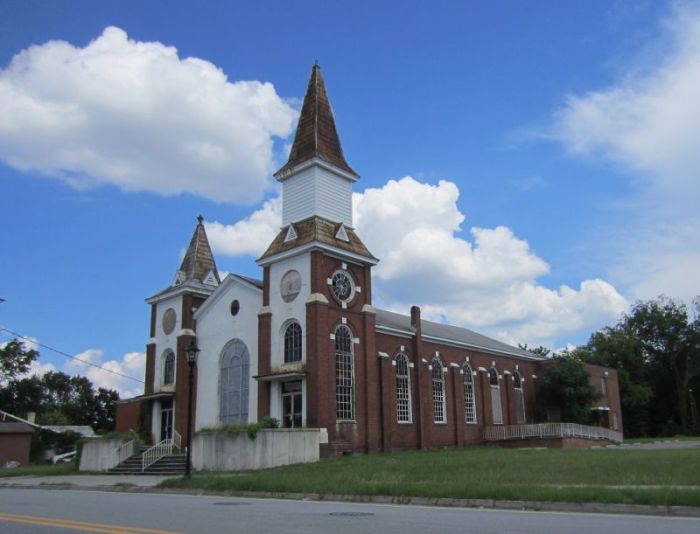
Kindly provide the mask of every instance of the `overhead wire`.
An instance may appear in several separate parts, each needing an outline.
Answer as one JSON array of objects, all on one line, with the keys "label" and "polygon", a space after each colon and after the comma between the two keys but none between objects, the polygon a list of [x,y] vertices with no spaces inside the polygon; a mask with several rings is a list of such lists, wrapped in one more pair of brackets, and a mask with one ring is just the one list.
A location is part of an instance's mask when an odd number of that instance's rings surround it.
[{"label": "overhead wire", "polygon": [[79,358],[70,354],[50,346],[29,337],[13,331],[5,327],[0,327],[0,331],[5,332],[15,337],[49,350],[69,359],[75,360],[87,365],[94,367],[115,375],[141,383],[145,383],[144,380],[139,379],[105,367],[103,365],[99,365],[84,359]]}]

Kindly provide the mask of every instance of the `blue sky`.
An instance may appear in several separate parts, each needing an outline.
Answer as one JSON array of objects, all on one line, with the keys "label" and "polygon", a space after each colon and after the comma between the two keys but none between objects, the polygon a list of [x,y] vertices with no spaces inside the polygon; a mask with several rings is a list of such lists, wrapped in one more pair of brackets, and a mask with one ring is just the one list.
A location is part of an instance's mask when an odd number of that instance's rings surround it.
[{"label": "blue sky", "polygon": [[[0,325],[92,362],[141,378],[149,315],[144,299],[170,284],[200,212],[205,218],[220,270],[260,276],[253,260],[279,226],[278,191],[270,175],[284,162],[312,63],[320,60],[347,160],[362,177],[356,185],[356,227],[370,249],[383,260],[375,271],[374,303],[402,312],[419,303],[429,317],[468,326],[508,341],[559,347],[585,342],[591,332],[614,321],[636,300],[664,293],[687,301],[699,292],[700,243],[696,234],[700,140],[700,35],[700,6],[695,2],[242,2],[59,2],[4,0],[0,5],[0,176],[2,240]],[[141,386],[42,349],[42,367],[82,373],[127,395]]]}]

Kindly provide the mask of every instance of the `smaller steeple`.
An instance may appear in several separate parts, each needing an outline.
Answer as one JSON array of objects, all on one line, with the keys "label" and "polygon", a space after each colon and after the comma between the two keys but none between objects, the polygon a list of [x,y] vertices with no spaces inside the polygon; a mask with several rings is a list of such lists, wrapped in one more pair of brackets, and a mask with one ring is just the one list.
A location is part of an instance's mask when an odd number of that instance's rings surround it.
[{"label": "smaller steeple", "polygon": [[183,260],[173,285],[179,285],[189,280],[194,280],[211,285],[218,285],[220,282],[220,278],[204,227],[202,214],[197,217],[198,222]]}]

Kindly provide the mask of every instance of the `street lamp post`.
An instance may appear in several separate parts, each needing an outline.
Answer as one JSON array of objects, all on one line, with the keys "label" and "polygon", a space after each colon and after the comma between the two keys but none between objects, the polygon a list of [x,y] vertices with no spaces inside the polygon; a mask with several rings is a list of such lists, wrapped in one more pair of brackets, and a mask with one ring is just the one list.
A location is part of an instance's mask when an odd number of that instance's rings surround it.
[{"label": "street lamp post", "polygon": [[197,359],[200,350],[197,346],[195,338],[193,339],[185,350],[189,370],[188,377],[188,409],[186,455],[186,469],[185,476],[190,478],[191,472],[191,446],[192,424],[192,401],[193,379],[193,374]]}]

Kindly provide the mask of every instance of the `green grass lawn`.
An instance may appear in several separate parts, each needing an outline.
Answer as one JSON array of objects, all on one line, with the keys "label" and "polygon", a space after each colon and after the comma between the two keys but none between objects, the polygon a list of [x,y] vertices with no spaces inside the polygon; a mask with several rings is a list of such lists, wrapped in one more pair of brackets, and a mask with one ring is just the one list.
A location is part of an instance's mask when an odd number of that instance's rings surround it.
[{"label": "green grass lawn", "polygon": [[25,476],[29,475],[34,476],[47,476],[72,474],[76,473],[76,468],[74,462],[69,463],[51,464],[40,464],[24,466],[12,469],[0,468],[0,478],[10,477]]},{"label": "green grass lawn", "polygon": [[645,437],[624,439],[624,443],[628,444],[635,443],[648,443],[668,441],[700,441],[700,436],[677,435],[672,437]]},{"label": "green grass lawn", "polygon": [[417,451],[338,458],[315,463],[264,470],[232,473],[196,473],[190,480],[174,479],[163,482],[162,487],[216,490],[316,493],[329,494],[377,495],[401,497],[452,498],[593,502],[700,506],[700,449],[651,451],[617,450],[519,450],[492,448],[470,448],[458,450]]}]

